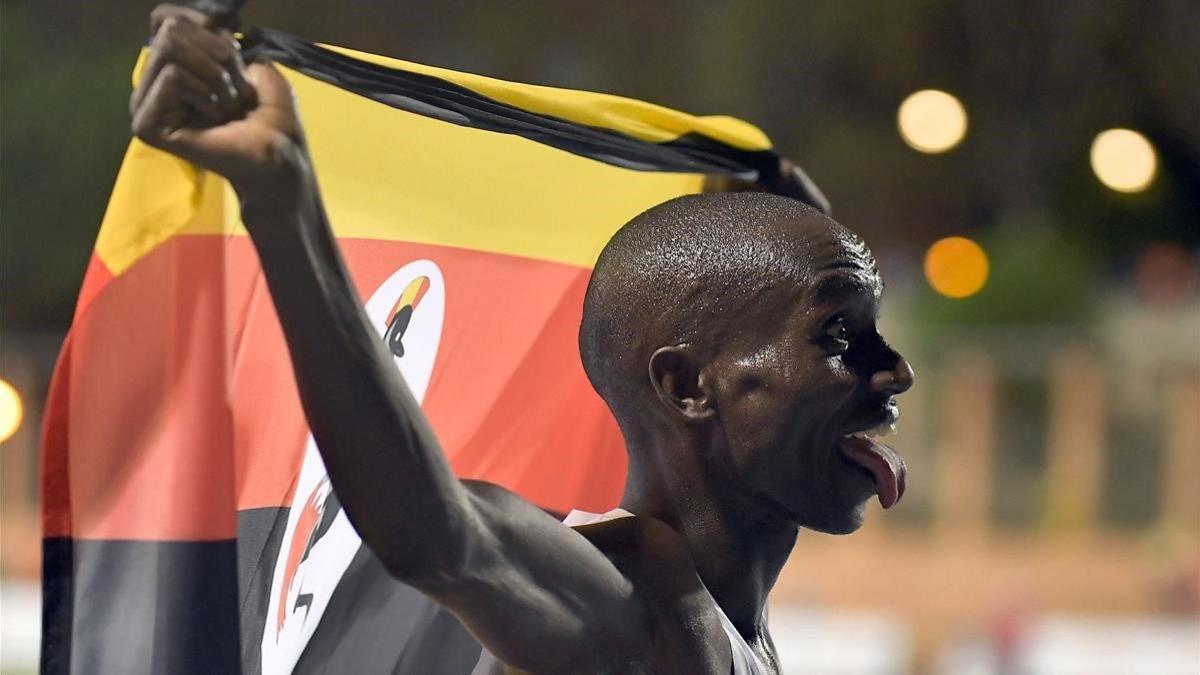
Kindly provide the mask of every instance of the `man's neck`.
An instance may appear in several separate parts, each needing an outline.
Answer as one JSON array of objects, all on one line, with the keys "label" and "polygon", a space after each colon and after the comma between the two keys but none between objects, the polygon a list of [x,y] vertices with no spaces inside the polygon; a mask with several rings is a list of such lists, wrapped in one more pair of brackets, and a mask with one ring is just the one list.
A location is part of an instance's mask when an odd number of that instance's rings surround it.
[{"label": "man's neck", "polygon": [[657,518],[675,529],[685,540],[702,581],[718,604],[741,634],[751,642],[762,634],[762,616],[767,597],[795,543],[799,527],[769,506],[730,488],[729,478],[706,475],[696,462],[675,462],[668,466],[666,457],[695,457],[695,448],[672,454],[658,452],[642,453],[631,447],[629,473],[621,507],[637,515]]}]

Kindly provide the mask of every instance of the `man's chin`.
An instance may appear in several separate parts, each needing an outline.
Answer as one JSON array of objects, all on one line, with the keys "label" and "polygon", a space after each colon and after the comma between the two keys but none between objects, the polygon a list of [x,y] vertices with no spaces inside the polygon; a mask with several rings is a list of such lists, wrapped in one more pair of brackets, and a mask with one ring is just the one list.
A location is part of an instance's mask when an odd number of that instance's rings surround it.
[{"label": "man's chin", "polygon": [[865,502],[844,511],[821,514],[823,516],[810,522],[802,523],[803,527],[819,532],[835,535],[843,535],[850,534],[858,530],[863,524],[865,520]]}]

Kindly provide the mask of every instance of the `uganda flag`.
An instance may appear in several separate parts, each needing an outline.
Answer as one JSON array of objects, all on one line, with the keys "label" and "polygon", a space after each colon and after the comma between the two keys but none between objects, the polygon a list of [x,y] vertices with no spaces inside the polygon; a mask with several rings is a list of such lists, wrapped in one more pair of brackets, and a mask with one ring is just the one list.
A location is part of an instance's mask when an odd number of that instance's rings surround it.
[{"label": "uganda flag", "polygon": [[[128,149],[105,214],[49,397],[43,450],[44,554],[43,673],[381,673],[470,675],[481,648],[453,617],[389,576],[351,527],[331,486],[302,414],[285,343],[252,245],[239,219],[237,200],[224,180],[134,140]],[[429,419],[458,475],[500,483],[550,511],[606,510],[617,504],[626,462],[618,429],[583,374],[575,341],[590,267],[609,236],[632,216],[659,202],[712,185],[779,179],[780,160],[761,131],[725,117],[697,117],[616,96],[511,83],[311,43],[265,28],[244,38],[244,54],[277,62],[294,88],[327,211],[367,313]]]}]

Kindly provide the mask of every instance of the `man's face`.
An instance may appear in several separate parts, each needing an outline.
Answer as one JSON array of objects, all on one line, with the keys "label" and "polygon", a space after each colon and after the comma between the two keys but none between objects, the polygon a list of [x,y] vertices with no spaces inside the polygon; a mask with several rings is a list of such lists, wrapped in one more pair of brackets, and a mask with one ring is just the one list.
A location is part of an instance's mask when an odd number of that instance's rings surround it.
[{"label": "man's face", "polygon": [[882,285],[869,252],[855,235],[836,227],[820,236],[806,231],[805,259],[813,273],[800,288],[779,289],[774,300],[749,316],[747,328],[726,341],[708,367],[714,385],[720,421],[739,486],[803,526],[832,533],[848,533],[861,525],[865,501],[877,493],[886,507],[903,492],[904,470],[902,461],[885,445],[849,434],[887,429],[899,414],[892,396],[909,388],[913,376],[907,363],[883,341],[876,328]]}]

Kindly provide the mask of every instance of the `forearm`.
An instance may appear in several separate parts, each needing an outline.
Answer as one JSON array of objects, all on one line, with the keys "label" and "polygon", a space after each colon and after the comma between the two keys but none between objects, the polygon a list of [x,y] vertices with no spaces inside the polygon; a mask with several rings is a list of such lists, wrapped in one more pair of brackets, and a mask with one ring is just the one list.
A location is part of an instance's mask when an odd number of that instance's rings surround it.
[{"label": "forearm", "polygon": [[255,244],[286,340],[305,413],[336,492],[357,530],[394,573],[403,576],[453,569],[463,556],[469,508],[464,489],[450,469],[431,430],[382,341],[370,325],[333,237],[305,157],[292,160],[299,177],[267,192],[261,187],[239,190],[243,197],[243,218]]}]

